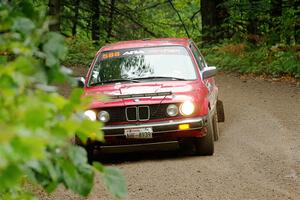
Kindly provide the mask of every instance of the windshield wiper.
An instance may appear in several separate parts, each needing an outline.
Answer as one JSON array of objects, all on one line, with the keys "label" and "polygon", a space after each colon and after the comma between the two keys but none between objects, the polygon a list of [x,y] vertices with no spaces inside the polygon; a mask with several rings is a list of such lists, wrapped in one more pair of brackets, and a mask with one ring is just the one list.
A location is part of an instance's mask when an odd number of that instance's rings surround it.
[{"label": "windshield wiper", "polygon": [[100,85],[102,84],[109,83],[124,82],[132,82],[136,83],[140,82],[140,81],[133,79],[110,79],[112,80],[108,80],[92,83],[91,82],[90,86]]},{"label": "windshield wiper", "polygon": [[174,77],[160,76],[150,76],[148,77],[136,78],[133,80],[141,80],[156,79],[167,79],[170,80],[168,79],[175,80],[179,80],[186,81],[186,79]]}]

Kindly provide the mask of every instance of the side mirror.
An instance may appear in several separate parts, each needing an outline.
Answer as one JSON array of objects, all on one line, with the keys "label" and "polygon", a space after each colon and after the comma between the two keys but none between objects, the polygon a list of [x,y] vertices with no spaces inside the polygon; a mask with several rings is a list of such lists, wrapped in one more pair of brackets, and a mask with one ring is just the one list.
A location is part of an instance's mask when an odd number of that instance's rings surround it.
[{"label": "side mirror", "polygon": [[77,84],[77,87],[83,88],[85,85],[85,78],[83,77],[76,77],[75,80]]},{"label": "side mirror", "polygon": [[215,76],[217,74],[217,70],[216,67],[212,66],[204,68],[203,73],[202,71],[202,75],[203,79],[205,79]]}]

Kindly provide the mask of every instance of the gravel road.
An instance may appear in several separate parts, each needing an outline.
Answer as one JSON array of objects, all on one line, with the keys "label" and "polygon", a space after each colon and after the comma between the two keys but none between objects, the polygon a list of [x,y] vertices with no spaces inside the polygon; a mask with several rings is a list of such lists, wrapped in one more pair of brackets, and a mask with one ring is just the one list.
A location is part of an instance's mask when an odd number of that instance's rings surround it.
[{"label": "gravel road", "polygon": [[[205,157],[190,156],[175,152],[163,152],[123,155],[117,155],[103,161],[109,166],[121,168],[128,182],[128,199],[153,199],[157,200],[176,199],[220,199],[224,200],[257,199],[300,199],[300,87],[294,86],[287,83],[273,82],[251,79],[242,79],[238,76],[227,74],[221,74],[216,78],[220,91],[220,99],[224,102],[226,118],[226,122],[220,125],[221,137],[219,141],[215,143],[215,156]],[[98,199],[114,199],[104,188],[98,176],[94,189],[87,199],[91,200]],[[60,187],[55,193],[48,196],[43,193],[39,194],[41,199],[83,199]]]}]

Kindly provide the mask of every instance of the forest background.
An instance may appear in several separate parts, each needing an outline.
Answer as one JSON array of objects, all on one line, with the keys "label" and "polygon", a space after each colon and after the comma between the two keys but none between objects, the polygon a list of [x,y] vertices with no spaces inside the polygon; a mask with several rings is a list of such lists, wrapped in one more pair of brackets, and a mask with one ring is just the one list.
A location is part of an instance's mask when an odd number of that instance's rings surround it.
[{"label": "forest background", "polygon": [[83,64],[88,67],[96,51],[105,44],[118,41],[151,38],[178,37],[187,37],[193,39],[199,46],[210,65],[215,65],[223,69],[237,71],[244,73],[266,74],[274,76],[289,75],[296,77],[300,77],[300,0],[179,0],[148,0],[142,1],[132,0],[51,0],[47,2],[40,2],[39,6],[48,7],[51,15],[56,19],[56,23],[52,26],[52,31],[59,31],[68,38],[69,52],[66,64],[73,65]]}]

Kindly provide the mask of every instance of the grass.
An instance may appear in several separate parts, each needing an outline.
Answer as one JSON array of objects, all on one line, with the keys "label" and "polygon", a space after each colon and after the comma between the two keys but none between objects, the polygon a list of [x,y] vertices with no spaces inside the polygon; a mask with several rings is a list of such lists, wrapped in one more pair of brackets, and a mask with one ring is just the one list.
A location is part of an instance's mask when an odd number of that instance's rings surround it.
[{"label": "grass", "polygon": [[271,47],[264,46],[256,47],[250,45],[244,44],[222,44],[214,47],[202,49],[202,51],[209,65],[214,65],[224,70],[229,71],[236,71],[242,73],[253,73],[259,75],[263,74],[275,76],[279,76],[288,75],[296,78],[300,78],[300,47],[298,46],[288,47],[279,45]]},{"label": "grass", "polygon": [[85,66],[88,68],[91,63],[93,60],[93,59],[100,47],[98,48],[96,48],[94,44],[89,40],[83,40],[67,39],[66,41],[68,48],[68,53],[64,63],[67,66]]}]

